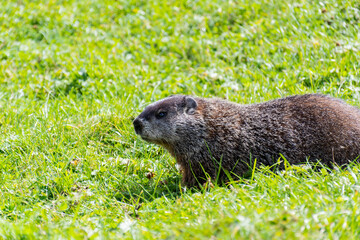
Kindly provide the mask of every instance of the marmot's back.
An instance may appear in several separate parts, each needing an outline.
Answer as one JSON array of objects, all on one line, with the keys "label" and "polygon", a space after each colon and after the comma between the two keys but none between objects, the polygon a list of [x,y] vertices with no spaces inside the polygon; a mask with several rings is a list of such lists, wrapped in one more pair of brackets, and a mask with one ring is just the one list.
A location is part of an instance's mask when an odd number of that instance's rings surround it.
[{"label": "marmot's back", "polygon": [[250,105],[246,108],[245,115],[253,117],[255,111],[258,118],[253,119],[250,125],[254,128],[259,129],[259,132],[247,128],[247,133],[255,133],[253,140],[257,146],[253,154],[259,158],[269,160],[269,149],[272,153],[272,157],[277,156],[281,153],[285,156],[290,163],[303,163],[307,157],[312,161],[321,160],[323,164],[329,165],[335,162],[340,165],[347,163],[357,158],[360,153],[360,110],[339,100],[327,96],[315,94],[307,94],[309,95],[296,96],[275,100],[260,104]]},{"label": "marmot's back", "polygon": [[[145,140],[162,145],[175,157],[183,172],[183,181],[189,185],[205,181],[206,175],[204,171],[213,178],[226,175],[225,172],[230,172],[237,176],[241,175],[251,167],[251,162],[256,158],[258,164],[274,165],[282,153],[286,158],[288,162],[294,164],[304,163],[308,159],[312,161],[320,160],[323,164],[331,166],[333,163],[342,165],[357,158],[360,154],[360,111],[338,99],[316,94],[299,95],[251,105],[242,105],[219,99],[194,98],[186,96],[173,96],[149,105],[134,122],[135,131]],[[223,170],[218,170],[220,165]]]}]

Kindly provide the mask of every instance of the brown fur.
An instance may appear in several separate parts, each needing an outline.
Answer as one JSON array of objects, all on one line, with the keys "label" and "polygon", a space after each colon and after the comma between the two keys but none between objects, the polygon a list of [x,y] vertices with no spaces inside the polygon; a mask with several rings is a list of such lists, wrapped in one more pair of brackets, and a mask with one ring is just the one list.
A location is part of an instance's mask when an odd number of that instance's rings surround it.
[{"label": "brown fur", "polygon": [[252,105],[242,105],[219,99],[208,99],[178,95],[169,97],[149,105],[134,121],[135,130],[144,140],[161,145],[169,151],[176,159],[182,170],[184,183],[190,186],[204,183],[208,177],[225,179],[229,173],[233,176],[243,176],[251,167],[255,158],[258,164],[269,166],[276,164],[281,154],[292,164],[300,164],[307,161],[314,162],[319,161],[323,164],[331,167],[333,164],[344,165],[356,159],[360,154],[360,110],[341,101],[327,96],[315,94],[308,94],[289,97]]}]

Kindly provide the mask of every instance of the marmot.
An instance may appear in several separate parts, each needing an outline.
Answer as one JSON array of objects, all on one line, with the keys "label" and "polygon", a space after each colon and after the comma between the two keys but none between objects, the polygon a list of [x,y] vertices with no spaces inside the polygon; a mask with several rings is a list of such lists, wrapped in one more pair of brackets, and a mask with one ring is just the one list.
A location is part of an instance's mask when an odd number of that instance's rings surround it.
[{"label": "marmot", "polygon": [[341,100],[324,95],[316,94],[308,94],[287,97],[257,104],[243,105],[216,98],[210,99],[179,95],[171,96],[149,105],[133,122],[135,132],[145,140],[162,146],[170,152],[180,166],[183,176],[183,181],[186,185],[191,186],[204,183],[209,177],[213,179],[226,179],[230,174],[232,178],[242,176],[253,167],[254,159],[259,164],[269,166],[276,165],[281,153],[290,164],[297,164],[320,161],[323,165],[331,166],[335,164],[340,166],[357,159],[360,154],[360,110],[347,104]]}]

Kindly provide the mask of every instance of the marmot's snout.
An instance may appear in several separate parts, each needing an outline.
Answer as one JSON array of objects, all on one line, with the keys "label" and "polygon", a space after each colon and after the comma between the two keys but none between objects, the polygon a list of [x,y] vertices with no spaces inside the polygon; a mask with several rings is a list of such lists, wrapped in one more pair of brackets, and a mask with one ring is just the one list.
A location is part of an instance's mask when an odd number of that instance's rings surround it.
[{"label": "marmot's snout", "polygon": [[142,134],[143,126],[143,125],[140,119],[138,118],[136,118],[133,122],[134,127],[136,134],[140,135]]}]

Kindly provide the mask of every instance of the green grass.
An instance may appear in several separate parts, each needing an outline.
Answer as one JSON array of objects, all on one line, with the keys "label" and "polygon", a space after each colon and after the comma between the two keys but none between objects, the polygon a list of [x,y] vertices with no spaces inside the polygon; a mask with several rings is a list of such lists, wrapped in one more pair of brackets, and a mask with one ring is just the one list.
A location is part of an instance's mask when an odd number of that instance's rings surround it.
[{"label": "green grass", "polygon": [[181,188],[181,177],[176,168],[174,159],[160,147],[148,144],[135,135],[131,121],[149,103],[171,94],[188,94],[206,97],[221,97],[241,103],[253,103],[290,95],[317,92],[341,98],[350,104],[360,106],[360,4],[357,0],[297,1],[290,0],[190,1],[115,1],[105,0],[75,1],[41,1],[11,0],[1,2],[0,18],[0,239],[117,239],[121,238],[152,239],[360,239],[360,201],[359,164],[343,170],[317,171],[296,167],[276,174],[258,169],[252,178],[243,180],[228,187],[218,186],[208,189],[192,190]]}]

